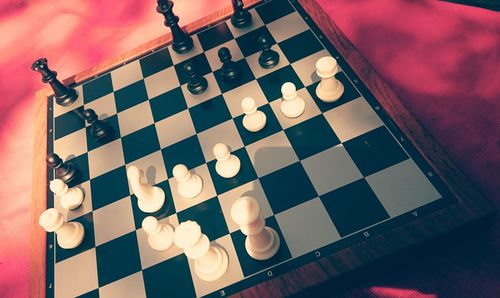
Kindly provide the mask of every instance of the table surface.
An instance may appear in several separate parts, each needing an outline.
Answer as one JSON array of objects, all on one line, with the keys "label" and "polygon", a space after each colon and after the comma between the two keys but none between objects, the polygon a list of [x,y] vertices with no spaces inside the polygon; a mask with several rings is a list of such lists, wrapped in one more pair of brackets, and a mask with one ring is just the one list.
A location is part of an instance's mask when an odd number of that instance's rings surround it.
[{"label": "table surface", "polygon": [[[500,75],[500,19],[496,12],[443,2],[425,1],[410,3],[403,1],[365,1],[355,4],[348,1],[331,1],[318,1],[366,58],[399,96],[407,107],[496,206],[500,205],[497,170],[500,162],[499,139],[500,124],[498,119],[500,87],[489,82]],[[125,1],[119,8],[93,1],[51,1],[40,0],[23,6],[0,2],[0,31],[8,33],[0,47],[5,54],[3,71],[10,74],[14,82],[0,84],[5,99],[0,104],[4,116],[0,121],[0,162],[3,166],[0,187],[2,235],[8,244],[0,248],[1,275],[12,277],[0,282],[0,293],[8,297],[21,297],[27,295],[29,236],[25,231],[29,231],[30,175],[18,168],[31,169],[32,127],[32,99],[35,90],[40,88],[39,78],[28,70],[32,60],[41,55],[48,56],[51,67],[59,71],[61,79],[164,33],[160,16],[154,12],[154,4]],[[396,296],[429,295],[462,297],[473,296],[489,297],[500,292],[500,258],[498,254],[500,225],[497,219],[492,228],[482,231],[473,239],[455,239],[452,243],[435,248],[401,266],[357,284],[340,296]],[[228,1],[203,2],[193,9],[186,0],[177,0],[176,12],[186,24],[226,5]],[[7,194],[18,199],[6,205]],[[40,20],[27,24],[26,19]],[[39,33],[32,38],[27,38],[35,31]],[[17,50],[11,51],[14,43]]]}]

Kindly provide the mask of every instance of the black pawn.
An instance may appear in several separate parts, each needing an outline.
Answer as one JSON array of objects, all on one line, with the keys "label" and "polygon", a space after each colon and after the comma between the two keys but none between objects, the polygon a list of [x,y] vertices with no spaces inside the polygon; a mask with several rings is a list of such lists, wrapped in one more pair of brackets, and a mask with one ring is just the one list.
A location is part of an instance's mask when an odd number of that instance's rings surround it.
[{"label": "black pawn", "polygon": [[187,87],[189,91],[193,94],[201,94],[207,89],[208,85],[208,81],[203,76],[199,75],[195,69],[193,68],[193,64],[190,62],[184,64],[183,69],[188,79]]},{"label": "black pawn", "polygon": [[278,53],[275,51],[271,49],[271,44],[266,36],[260,36],[258,39],[259,46],[262,51],[260,55],[258,60],[261,67],[268,69],[273,67],[277,65],[279,62],[280,57]]},{"label": "black pawn", "polygon": [[33,63],[31,67],[32,70],[37,72],[42,75],[42,82],[50,85],[54,92],[57,104],[63,106],[68,106],[75,102],[78,97],[78,93],[72,88],[66,86],[57,79],[57,72],[50,70],[48,66],[46,58],[40,58]]},{"label": "black pawn", "polygon": [[191,50],[193,46],[193,41],[191,37],[184,31],[178,26],[179,17],[174,14],[172,9],[174,5],[172,1],[168,0],[157,0],[157,6],[156,11],[164,16],[165,20],[164,22],[165,26],[170,27],[172,33],[173,43],[173,50],[179,54],[183,54]]},{"label": "black pawn", "polygon": [[63,162],[61,158],[56,154],[55,153],[51,153],[47,155],[46,161],[49,166],[55,170],[56,178],[62,179],[65,183],[69,183],[75,179],[77,173],[76,168],[72,163],[68,162]]},{"label": "black pawn", "polygon": [[83,113],[83,117],[90,126],[90,134],[99,142],[104,142],[108,140],[112,136],[114,132],[113,128],[106,122],[102,120],[99,120],[97,115],[94,110],[90,109],[86,109]]},{"label": "black pawn", "polygon": [[231,60],[233,58],[232,57],[228,48],[224,47],[223,47],[218,50],[218,56],[220,60],[223,64],[220,73],[223,79],[229,81],[235,80],[235,79],[239,77],[240,72],[237,64]]},{"label": "black pawn", "polygon": [[243,8],[244,4],[242,0],[232,0],[233,9],[234,13],[231,17],[231,22],[235,28],[242,28],[248,26],[252,23],[252,17],[250,13],[246,10]]}]

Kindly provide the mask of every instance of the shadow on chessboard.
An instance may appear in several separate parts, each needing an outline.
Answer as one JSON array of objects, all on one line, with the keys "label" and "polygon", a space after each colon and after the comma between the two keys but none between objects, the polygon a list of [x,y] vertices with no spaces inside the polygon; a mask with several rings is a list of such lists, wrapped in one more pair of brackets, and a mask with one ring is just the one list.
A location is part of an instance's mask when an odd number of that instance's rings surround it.
[{"label": "shadow on chessboard", "polygon": [[496,11],[500,11],[500,0],[449,0],[440,0],[442,1],[451,2],[465,5],[474,6],[487,9]]}]

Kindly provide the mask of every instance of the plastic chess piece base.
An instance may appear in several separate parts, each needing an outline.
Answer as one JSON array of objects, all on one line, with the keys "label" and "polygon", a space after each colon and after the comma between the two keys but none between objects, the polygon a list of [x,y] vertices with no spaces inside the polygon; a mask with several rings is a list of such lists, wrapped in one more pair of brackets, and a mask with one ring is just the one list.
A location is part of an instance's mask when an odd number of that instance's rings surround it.
[{"label": "plastic chess piece base", "polygon": [[233,14],[233,16],[231,18],[231,22],[234,27],[239,28],[243,28],[249,26],[252,22],[252,17],[250,13],[246,10],[244,10],[240,13],[242,14]]},{"label": "plastic chess piece base", "polygon": [[148,243],[152,249],[156,250],[157,251],[163,251],[171,247],[173,243],[173,241],[174,229],[169,225],[165,225],[164,228],[168,231],[168,235],[170,235],[170,236],[167,240],[159,241],[154,241],[155,237],[148,237]]},{"label": "plastic chess piece base", "polygon": [[208,82],[205,77],[201,77],[199,83],[195,85],[192,85],[188,84],[187,87],[189,92],[195,95],[197,95],[203,93],[208,87]]},{"label": "plastic chess piece base", "polygon": [[245,115],[243,118],[243,125],[247,130],[251,132],[255,132],[259,131],[265,127],[266,123],[266,116],[262,111],[258,111],[251,115]]},{"label": "plastic chess piece base", "polygon": [[177,187],[177,190],[179,194],[185,198],[190,199],[194,198],[200,194],[202,190],[203,184],[203,182],[200,176],[193,174],[192,173],[192,177],[189,179],[194,179],[187,184],[187,185],[183,183],[179,183]]},{"label": "plastic chess piece base", "polygon": [[61,240],[58,236],[57,241],[57,242],[60,247],[64,249],[71,249],[76,247],[82,243],[84,236],[84,229],[82,224],[78,222],[69,222],[68,225],[71,225],[75,227],[75,232],[73,236],[73,237],[66,239]]},{"label": "plastic chess piece base", "polygon": [[241,162],[239,158],[233,155],[229,158],[230,160],[225,161],[217,162],[215,167],[217,172],[221,177],[226,178],[232,178],[236,176],[240,170],[241,166]]},{"label": "plastic chess piece base", "polygon": [[164,203],[165,199],[165,194],[163,190],[161,188],[154,186],[153,189],[153,198],[151,201],[144,203],[143,201],[139,200],[138,201],[138,206],[141,211],[148,213],[153,213],[161,209]]},{"label": "plastic chess piece base", "polygon": [[270,53],[261,54],[261,55],[258,60],[260,66],[266,69],[269,69],[275,66],[280,63],[279,62],[280,58],[278,53],[273,51],[268,52]]},{"label": "plastic chess piece base", "polygon": [[56,177],[62,180],[66,183],[68,184],[72,182],[76,177],[77,176],[77,172],[76,168],[71,162],[67,162],[65,168],[60,167],[60,168],[55,169],[56,175]]},{"label": "plastic chess piece base", "polygon": [[216,254],[217,258],[216,262],[220,266],[211,270],[207,270],[199,265],[198,259],[195,262],[195,272],[199,278],[205,281],[214,281],[220,278],[227,270],[229,261],[228,256],[225,250],[220,247],[216,246],[211,246],[210,249]]},{"label": "plastic chess piece base", "polygon": [[74,89],[69,89],[69,91],[68,93],[63,95],[64,96],[57,97],[56,95],[56,104],[66,107],[69,106],[76,101],[79,95],[77,91]]},{"label": "plastic chess piece base", "polygon": [[344,86],[339,80],[337,89],[336,89],[331,92],[325,92],[321,86],[321,82],[316,88],[316,94],[319,99],[325,102],[333,102],[339,99],[342,95],[344,91]]},{"label": "plastic chess piece base", "polygon": [[68,190],[69,191],[65,195],[61,196],[60,201],[61,206],[65,209],[72,210],[79,208],[82,204],[84,199],[84,195],[83,191],[79,188],[75,187]]},{"label": "plastic chess piece base", "polygon": [[180,54],[184,54],[190,51],[193,47],[193,41],[191,37],[188,36],[180,42],[174,42],[172,46],[173,50],[177,53]]},{"label": "plastic chess piece base", "polygon": [[304,100],[297,98],[290,101],[285,100],[283,101],[282,102],[280,107],[282,112],[286,117],[291,118],[296,118],[300,116],[304,113],[305,108],[305,104]]},{"label": "plastic chess piece base", "polygon": [[280,240],[279,236],[275,230],[270,227],[266,227],[264,228],[270,232],[271,240],[267,247],[265,247],[260,250],[256,250],[251,247],[250,242],[248,237],[246,238],[245,243],[245,247],[248,254],[253,258],[257,260],[267,260],[271,258],[276,254],[279,249],[280,245]]}]

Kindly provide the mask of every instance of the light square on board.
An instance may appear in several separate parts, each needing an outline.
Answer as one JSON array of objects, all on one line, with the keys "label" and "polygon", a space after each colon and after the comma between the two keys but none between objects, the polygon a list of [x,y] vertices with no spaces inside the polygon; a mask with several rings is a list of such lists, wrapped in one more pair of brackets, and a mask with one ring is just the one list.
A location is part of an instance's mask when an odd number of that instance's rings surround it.
[{"label": "light square on board", "polygon": [[231,208],[234,202],[238,199],[244,196],[249,196],[254,198],[258,201],[262,216],[265,218],[269,217],[273,215],[273,213],[266,196],[258,179],[256,179],[224,193],[219,195],[218,196],[219,201],[229,232],[231,233],[240,229],[240,226],[234,222],[231,216]]},{"label": "light square on board", "polygon": [[291,64],[291,65],[295,72],[299,77],[302,82],[306,87],[316,82],[320,81],[319,77],[316,73],[316,63],[321,57],[331,56],[329,52],[325,48],[313,54],[295,62]]},{"label": "light square on board", "polygon": [[114,90],[118,90],[142,79],[143,77],[141,66],[138,60],[136,60],[129,63],[119,67],[111,72],[111,77]]},{"label": "light square on board", "polygon": [[[90,109],[94,110],[97,115],[99,119],[103,120],[117,113],[115,100],[114,93],[111,93],[84,105],[84,109]],[[89,124],[86,125],[89,126]]]},{"label": "light square on board", "polygon": [[243,53],[242,53],[240,48],[234,39],[232,39],[216,47],[211,49],[205,52],[205,54],[212,70],[217,70],[221,68],[222,67],[222,63],[219,58],[218,55],[218,50],[223,47],[225,47],[229,50],[232,57],[232,61],[237,61],[243,59],[244,57]]},{"label": "light square on board", "polygon": [[192,136],[196,133],[191,118],[191,116],[188,110],[185,110],[181,112],[160,121],[155,123],[156,130],[161,148],[165,148],[191,136]]},{"label": "light square on board", "polygon": [[199,39],[197,34],[193,35],[191,35],[193,42],[193,47],[189,52],[182,54],[177,53],[173,50],[171,44],[168,48],[171,57],[174,65],[180,63],[197,55],[203,52]]},{"label": "light square on board", "polygon": [[308,26],[298,12],[293,12],[266,25],[276,42],[280,42],[300,33],[308,30]]},{"label": "light square on board", "polygon": [[304,100],[305,104],[305,109],[302,115],[296,118],[291,118],[287,117],[283,114],[281,110],[281,106],[283,99],[276,100],[270,103],[270,105],[280,124],[283,129],[286,129],[290,127],[312,118],[322,113],[321,112],[315,103],[308,91],[304,88],[297,91],[298,96]]},{"label": "light square on board", "polygon": [[82,85],[81,85],[74,87],[74,88],[78,95],[76,101],[69,106],[62,106],[57,104],[54,96],[49,97],[53,100],[53,117],[56,117],[61,115],[74,109],[74,108],[82,106],[84,101],[83,100],[83,89]]},{"label": "light square on board", "polygon": [[244,113],[243,112],[241,105],[242,100],[246,97],[250,97],[254,99],[257,107],[267,104],[267,101],[265,96],[257,82],[258,81],[253,80],[237,88],[231,90],[223,94],[224,99],[232,117],[234,118]]},{"label": "light square on board", "polygon": [[147,92],[148,98],[152,99],[153,98],[158,96],[179,86],[179,82],[174,67],[170,67],[145,78],[144,81]]},{"label": "light square on board", "polygon": [[237,28],[233,26],[229,19],[227,22],[228,28],[231,30],[232,34],[235,38],[245,34],[258,28],[263,26],[264,24],[262,20],[254,8],[249,11],[252,17],[252,22],[249,26],[241,28]]},{"label": "light square on board", "polygon": [[187,199],[183,197],[178,193],[177,188],[178,183],[175,178],[168,179],[176,210],[179,212],[216,196],[217,194],[213,185],[213,183],[206,164],[204,164],[192,169],[191,168],[191,173],[194,173],[200,176],[203,182],[203,187],[201,193],[196,197],[191,199]]},{"label": "light square on board", "polygon": [[131,200],[129,196],[112,203],[93,212],[94,222],[94,228],[95,242],[97,246],[107,242],[135,230],[131,202]]},{"label": "light square on board", "polygon": [[204,76],[207,80],[208,86],[204,92],[200,94],[192,94],[188,89],[186,84],[182,85],[181,89],[187,105],[187,107],[192,107],[196,105],[212,99],[221,94],[220,88],[219,87],[213,74],[214,73],[210,73]]},{"label": "light square on board", "polygon": [[90,291],[94,289],[98,288],[97,266],[96,261],[96,254],[95,249],[90,249],[73,257],[57,263],[55,265],[54,271],[55,278],[54,282],[56,286],[55,289],[55,297],[75,297]]},{"label": "light square on board", "polygon": [[243,143],[239,135],[237,128],[232,120],[227,121],[222,123],[198,134],[198,138],[206,161],[209,161],[215,159],[213,152],[214,145],[218,143],[222,143],[229,146],[230,151],[234,151],[243,147]]},{"label": "light square on board", "polygon": [[115,169],[125,164],[121,140],[119,139],[88,152],[89,166],[89,172],[91,178],[96,177]]},{"label": "light square on board", "polygon": [[81,189],[84,195],[84,199],[81,206],[73,210],[63,209],[60,203],[60,198],[54,194],[54,206],[59,212],[63,214],[64,218],[68,221],[70,221],[83,215],[87,214],[93,210],[92,205],[92,197],[90,187],[90,181],[86,181],[81,184],[73,187]]},{"label": "light square on board", "polygon": [[136,131],[154,123],[154,122],[150,105],[148,101],[145,101],[135,106],[117,114],[119,123],[120,133],[121,136],[125,136]]},{"label": "light square on board", "polygon": [[254,168],[258,176],[261,177],[287,166],[293,163],[298,162],[298,158],[295,152],[283,131],[280,131],[245,147],[247,151]]},{"label": "light square on board", "polygon": [[329,244],[340,239],[340,237],[331,219],[319,198],[311,200],[275,215],[275,217],[280,227],[292,257],[297,257]]},{"label": "light square on board", "polygon": [[[143,270],[160,263],[173,257],[183,254],[183,250],[175,245],[173,242],[172,246],[168,249],[163,251],[159,251],[155,250],[149,245],[148,240],[148,236],[146,232],[141,227],[136,231],[141,262],[141,266]],[[179,223],[176,213],[170,216],[159,220],[159,223],[164,224],[168,224],[174,229],[178,227]]]},{"label": "light square on board", "polygon": [[358,98],[329,111],[324,113],[324,115],[331,127],[342,142],[346,141],[384,125],[382,121],[364,98]]},{"label": "light square on board", "polygon": [[279,54],[279,63],[271,68],[267,69],[262,67],[259,63],[258,60],[261,54],[261,52],[256,53],[251,55],[246,58],[249,65],[253,73],[256,78],[259,78],[270,73],[289,65],[289,63],[285,56],[281,50],[278,45],[275,44],[270,48],[275,51]]},{"label": "light square on board", "polygon": [[145,289],[143,279],[142,272],[137,272],[137,273],[127,276],[103,287],[99,287],[99,297],[105,298],[124,297],[132,297],[137,298],[146,297]]},{"label": "light square on board", "polygon": [[373,190],[391,217],[394,217],[406,212],[410,211],[441,198],[441,196],[428,179],[410,158],[402,162],[366,177],[366,180]]},{"label": "light square on board", "polygon": [[201,280],[195,273],[194,265],[195,261],[196,260],[188,259],[189,264],[192,278],[193,278],[193,282],[197,296],[200,297],[216,291],[221,288],[228,286],[237,282],[244,279],[243,273],[241,269],[235,249],[230,235],[226,235],[219,238],[212,242],[212,244],[221,248],[227,253],[229,261],[228,267],[225,273],[220,278],[215,281],[207,281]]},{"label": "light square on board", "polygon": [[301,161],[301,162],[318,194],[321,195],[357,180],[363,177],[359,170],[341,143],[336,146],[320,152]]},{"label": "light square on board", "polygon": [[81,129],[65,136],[54,141],[54,152],[58,154],[60,158],[64,160],[71,156],[78,156],[87,152],[87,146],[86,129]]},{"label": "light square on board", "polygon": [[134,161],[126,165],[127,169],[132,165],[137,167],[144,172],[146,180],[149,184],[154,185],[159,183],[168,179],[167,172],[164,164],[163,157],[160,151],[156,151],[152,153]]}]

